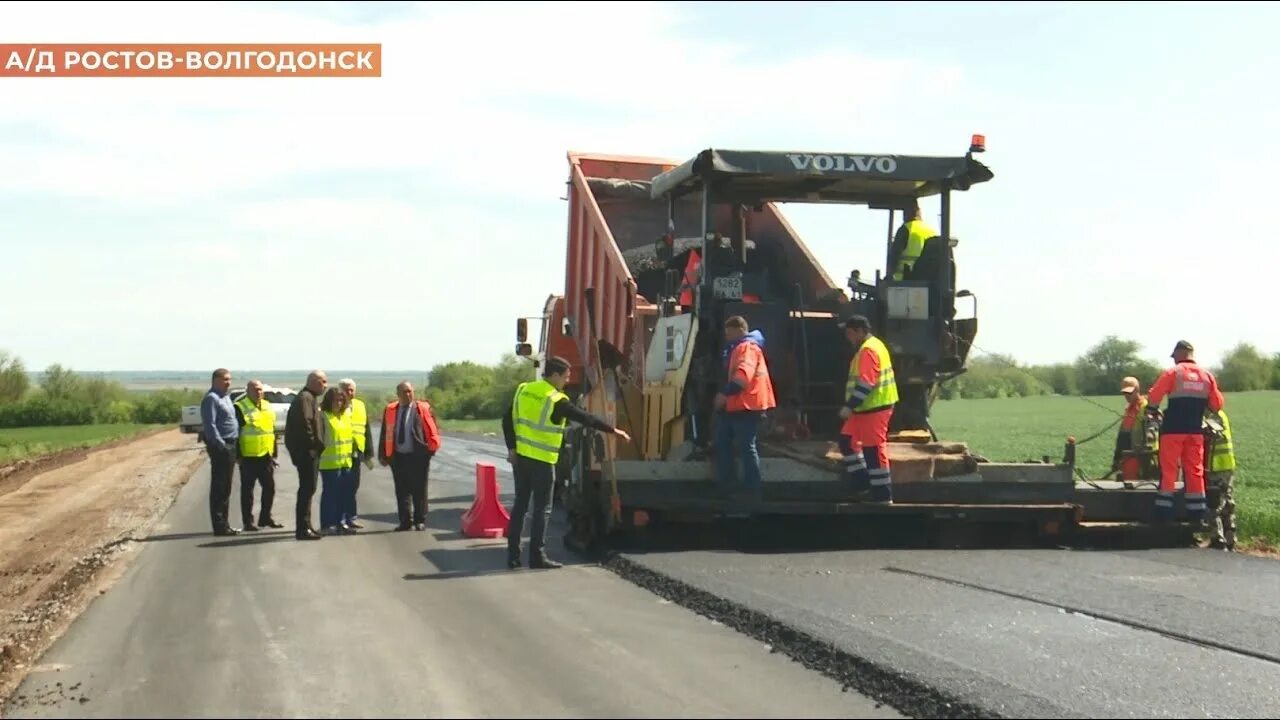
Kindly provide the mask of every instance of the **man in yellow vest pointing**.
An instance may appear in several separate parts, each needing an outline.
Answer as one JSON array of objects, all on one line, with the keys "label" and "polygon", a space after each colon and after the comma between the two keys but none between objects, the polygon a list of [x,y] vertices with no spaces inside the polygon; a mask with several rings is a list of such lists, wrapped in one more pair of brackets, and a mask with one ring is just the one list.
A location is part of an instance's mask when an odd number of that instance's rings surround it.
[{"label": "man in yellow vest pointing", "polygon": [[510,409],[503,418],[503,430],[513,470],[516,497],[507,532],[508,546],[508,568],[515,569],[521,565],[520,547],[524,518],[533,502],[529,560],[530,567],[548,569],[561,567],[560,563],[550,560],[545,553],[545,535],[547,520],[550,515],[554,473],[568,421],[575,421],[587,427],[631,441],[629,434],[578,408],[563,391],[572,371],[569,363],[562,358],[552,357],[546,361],[543,379],[520,384],[515,391]]},{"label": "man in yellow vest pointing", "polygon": [[[272,510],[275,491],[274,478],[274,468],[278,466],[278,451],[275,434],[275,409],[263,397],[263,383],[255,378],[246,385],[246,392],[235,404],[236,416],[240,427],[239,448],[241,475],[241,506],[244,531],[258,531],[261,527],[280,528],[284,526],[273,519]],[[257,525],[253,521],[253,498],[256,482],[262,485],[261,507]]]},{"label": "man in yellow vest pointing", "polygon": [[367,409],[363,400],[356,398],[356,384],[353,379],[344,378],[339,381],[339,387],[347,397],[348,405],[345,415],[351,426],[354,445],[351,472],[352,482],[350,515],[345,514],[339,519],[351,528],[360,529],[364,527],[356,523],[357,513],[356,494],[360,486],[361,462],[369,469],[373,469],[373,460],[369,450],[375,446],[368,421]]}]

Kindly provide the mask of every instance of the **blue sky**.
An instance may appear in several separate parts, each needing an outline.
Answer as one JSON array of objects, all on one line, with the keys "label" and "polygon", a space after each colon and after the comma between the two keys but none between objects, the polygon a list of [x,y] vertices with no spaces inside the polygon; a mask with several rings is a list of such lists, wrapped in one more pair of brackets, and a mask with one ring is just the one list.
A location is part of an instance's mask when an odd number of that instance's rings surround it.
[{"label": "blue sky", "polygon": [[[962,154],[971,133],[985,133],[995,181],[956,197],[953,232],[959,239],[959,284],[979,295],[979,347],[1030,362],[1068,361],[1108,333],[1134,338],[1161,363],[1177,338],[1191,339],[1210,363],[1240,340],[1280,352],[1280,323],[1273,322],[1268,170],[1280,165],[1276,6],[1238,4],[826,3],[551,5],[536,6],[307,3],[0,5],[3,42],[382,42],[382,79],[2,79],[0,85],[0,220],[7,272],[0,288],[0,348],[20,355],[33,370],[56,361],[80,370],[339,367],[420,368],[451,360],[493,361],[513,345],[513,318],[537,313],[547,295],[563,288],[566,150],[686,158],[709,146],[909,154]],[[833,279],[844,280],[854,265],[869,269],[882,258],[884,216],[855,207],[786,207],[784,212]]]}]

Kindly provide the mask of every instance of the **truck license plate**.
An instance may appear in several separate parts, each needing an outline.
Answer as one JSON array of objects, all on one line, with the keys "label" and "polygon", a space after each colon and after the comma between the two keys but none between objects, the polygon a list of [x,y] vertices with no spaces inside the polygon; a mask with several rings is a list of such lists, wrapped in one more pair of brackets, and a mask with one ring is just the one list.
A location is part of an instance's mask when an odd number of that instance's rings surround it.
[{"label": "truck license plate", "polygon": [[740,276],[732,276],[728,277],[718,277],[713,279],[713,291],[714,295],[717,299],[740,300],[742,297],[742,280]]}]

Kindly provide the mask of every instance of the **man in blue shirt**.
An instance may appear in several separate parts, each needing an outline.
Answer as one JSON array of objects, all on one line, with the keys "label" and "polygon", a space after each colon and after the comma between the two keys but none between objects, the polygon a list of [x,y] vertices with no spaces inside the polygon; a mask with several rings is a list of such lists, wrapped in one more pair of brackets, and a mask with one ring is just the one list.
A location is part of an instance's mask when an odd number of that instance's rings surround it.
[{"label": "man in blue shirt", "polygon": [[229,396],[232,379],[231,372],[223,367],[213,371],[211,388],[202,400],[201,413],[205,445],[211,460],[211,480],[209,500],[211,521],[214,534],[219,536],[238,535],[240,530],[230,527],[228,520],[234,470],[237,456],[239,428],[234,405]]}]

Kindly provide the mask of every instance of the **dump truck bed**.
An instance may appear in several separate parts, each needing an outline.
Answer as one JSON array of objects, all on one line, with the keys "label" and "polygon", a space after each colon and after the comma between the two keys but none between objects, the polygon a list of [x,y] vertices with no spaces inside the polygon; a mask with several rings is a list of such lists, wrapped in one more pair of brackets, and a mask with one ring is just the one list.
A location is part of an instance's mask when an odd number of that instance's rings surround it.
[{"label": "dump truck bed", "polygon": [[[642,336],[643,325],[636,322],[639,315],[657,313],[654,294],[643,292],[639,276],[658,269],[653,262],[655,243],[668,232],[668,206],[650,197],[651,180],[678,164],[665,159],[569,152],[568,232],[565,279],[566,317],[573,327],[585,330],[575,335],[588,374],[596,361],[594,340],[604,341],[639,368],[644,368],[644,350],[649,339]],[[787,263],[789,276],[802,286],[804,305],[816,307],[841,291],[775,206],[769,204],[746,214],[748,235],[757,246],[775,250]],[[692,224],[701,215],[701,207],[694,197],[677,201],[677,216]],[[588,289],[595,302],[594,327],[588,309]]]}]

